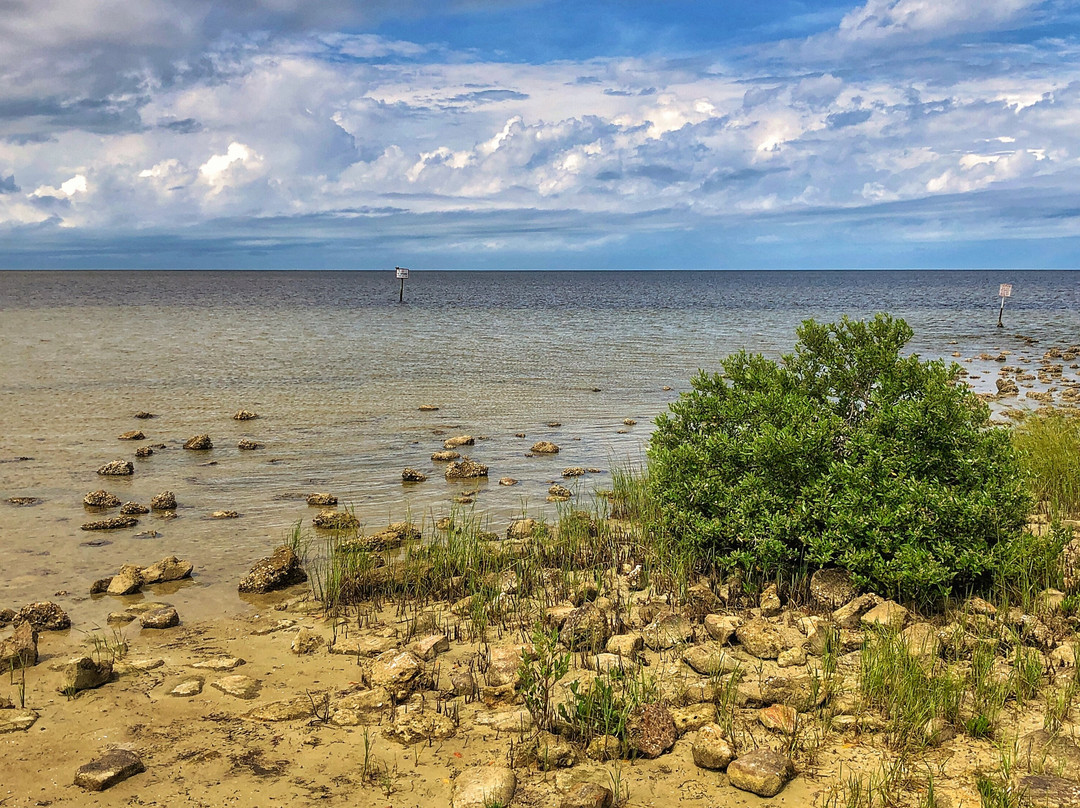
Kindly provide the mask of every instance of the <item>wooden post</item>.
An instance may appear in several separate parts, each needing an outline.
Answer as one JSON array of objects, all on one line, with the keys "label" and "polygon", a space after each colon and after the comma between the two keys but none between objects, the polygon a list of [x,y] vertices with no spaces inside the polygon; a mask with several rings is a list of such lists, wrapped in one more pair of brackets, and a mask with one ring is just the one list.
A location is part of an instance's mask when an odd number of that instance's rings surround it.
[{"label": "wooden post", "polygon": [[401,267],[395,267],[396,277],[400,280],[399,303],[403,303],[404,280],[408,278],[410,269]]}]

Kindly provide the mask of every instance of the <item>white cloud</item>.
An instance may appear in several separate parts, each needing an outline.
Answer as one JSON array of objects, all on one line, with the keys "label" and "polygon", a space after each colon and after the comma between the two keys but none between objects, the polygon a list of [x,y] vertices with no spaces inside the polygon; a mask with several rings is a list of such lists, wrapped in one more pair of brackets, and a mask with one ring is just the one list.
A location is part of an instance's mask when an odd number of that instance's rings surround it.
[{"label": "white cloud", "polygon": [[212,155],[199,169],[200,178],[212,188],[211,194],[217,194],[232,185],[248,181],[260,170],[263,164],[263,158],[246,145],[233,141],[225,153]]},{"label": "white cloud", "polygon": [[88,188],[86,176],[82,174],[76,174],[76,175],[61,183],[58,188],[46,185],[40,186],[30,195],[34,197],[70,198],[78,194],[87,192]]},{"label": "white cloud", "polygon": [[841,40],[880,40],[902,37],[924,39],[995,29],[1018,18],[1022,13],[1042,5],[1045,0],[869,0],[865,5],[854,9],[843,17],[838,30]]}]

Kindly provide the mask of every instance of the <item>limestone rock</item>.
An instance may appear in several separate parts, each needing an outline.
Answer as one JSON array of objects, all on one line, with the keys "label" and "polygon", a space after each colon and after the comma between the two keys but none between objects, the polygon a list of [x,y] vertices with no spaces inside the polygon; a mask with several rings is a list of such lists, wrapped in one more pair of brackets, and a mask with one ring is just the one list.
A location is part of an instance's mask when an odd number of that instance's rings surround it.
[{"label": "limestone rock", "polygon": [[140,592],[144,582],[141,568],[136,565],[125,564],[111,580],[106,591],[111,595],[121,596]]},{"label": "limestone rock", "polygon": [[192,697],[201,694],[203,688],[204,682],[203,678],[195,677],[196,678],[187,679],[174,686],[169,692],[169,696],[180,697]]},{"label": "limestone rock", "polygon": [[152,456],[154,453],[154,449],[150,446],[145,445],[137,448],[134,455],[138,458],[146,458]]},{"label": "limestone rock", "polygon": [[510,477],[501,477],[497,483],[501,486],[513,486],[518,484],[518,480],[514,478]]},{"label": "limestone rock", "polygon": [[402,482],[422,482],[428,479],[426,475],[419,471],[410,467],[407,467],[401,472]]},{"label": "limestone rock", "polygon": [[691,641],[693,637],[693,627],[688,619],[679,614],[669,613],[658,616],[642,632],[645,644],[653,651],[666,650]]},{"label": "limestone rock", "polygon": [[736,631],[736,636],[746,652],[760,659],[776,659],[785,648],[784,638],[778,628],[773,624],[761,619],[753,619],[740,625]]},{"label": "limestone rock", "polygon": [[612,790],[598,783],[588,782],[579,782],[572,786],[563,796],[559,804],[559,808],[611,808],[614,799]]},{"label": "limestone rock", "polygon": [[688,588],[684,611],[691,619],[699,621],[706,619],[719,609],[721,605],[720,599],[707,584],[699,583]]},{"label": "limestone rock", "polygon": [[925,665],[932,665],[941,653],[941,643],[936,630],[931,624],[924,622],[917,622],[902,630],[900,637],[909,654]]},{"label": "limestone rock", "polygon": [[793,775],[794,768],[790,759],[783,754],[767,749],[758,749],[738,758],[728,766],[727,771],[731,784],[737,788],[765,797],[772,797],[780,792]]},{"label": "limestone rock", "polygon": [[644,649],[644,641],[642,635],[635,633],[628,633],[611,636],[607,642],[605,648],[608,653],[619,655],[627,659],[636,659]]},{"label": "limestone rock", "polygon": [[398,642],[395,638],[363,633],[349,637],[338,637],[329,648],[330,653],[335,654],[354,655],[362,657],[373,657],[397,648]]},{"label": "limestone rock", "polygon": [[778,616],[782,610],[782,605],[776,584],[769,584],[761,593],[759,600],[759,605],[762,616],[768,618]]},{"label": "limestone rock", "polygon": [[560,632],[560,637],[570,650],[588,650],[597,651],[604,648],[610,635],[610,628],[608,620],[604,614],[595,604],[589,603],[574,609],[567,617]]},{"label": "limestone rock", "polygon": [[260,681],[251,677],[240,674],[234,674],[212,682],[212,687],[227,695],[241,699],[249,700],[256,697],[261,687]]},{"label": "limestone rock", "polygon": [[245,664],[245,660],[238,657],[214,657],[191,665],[191,667],[198,669],[203,669],[218,672],[233,670],[241,665]]},{"label": "limestone rock", "polygon": [[451,808],[488,808],[495,804],[506,806],[510,805],[516,790],[517,780],[513,770],[503,767],[476,766],[465,769],[458,777],[455,783],[451,804]]},{"label": "limestone rock", "polygon": [[146,437],[144,433],[140,430],[132,430],[125,432],[118,436],[118,440],[126,440],[131,441],[144,440]]},{"label": "limestone rock", "polygon": [[445,634],[434,634],[416,641],[408,646],[408,650],[420,659],[426,661],[434,660],[438,654],[448,652],[450,647],[449,641]]},{"label": "limestone rock", "polygon": [[240,514],[234,510],[218,510],[213,512],[209,515],[211,519],[232,519],[239,518]]},{"label": "limestone rock", "polygon": [[256,419],[260,416],[255,412],[244,409],[240,409],[232,416],[234,420],[243,421]]},{"label": "limestone rock", "polygon": [[560,501],[565,501],[570,499],[573,495],[571,491],[563,486],[558,484],[554,484],[549,487],[548,494],[549,501],[553,500]]},{"label": "limestone rock", "polygon": [[166,629],[179,625],[180,619],[177,611],[173,606],[153,610],[142,614],[139,618],[142,628],[147,629]]},{"label": "limestone rock", "polygon": [[183,448],[189,450],[209,450],[213,448],[212,440],[208,434],[200,434],[190,438],[184,443]]},{"label": "limestone rock", "polygon": [[774,704],[759,711],[758,716],[760,722],[766,729],[790,736],[794,735],[798,724],[798,713],[792,707],[782,704]]},{"label": "limestone rock", "polygon": [[410,651],[389,650],[379,655],[372,662],[369,677],[370,684],[374,688],[380,687],[388,690],[391,694],[395,694],[410,691],[414,682],[421,672],[421,663]]},{"label": "limestone rock", "polygon": [[456,728],[451,718],[446,715],[431,710],[419,711],[421,710],[399,708],[395,715],[394,722],[390,727],[383,729],[383,733],[390,739],[409,747],[417,743],[450,738],[455,734]]},{"label": "limestone rock", "polygon": [[692,753],[695,764],[700,767],[712,770],[725,770],[735,757],[735,752],[730,742],[724,737],[723,732],[719,725],[714,723],[703,726],[699,729],[692,745]]},{"label": "limestone rock", "polygon": [[704,628],[712,639],[721,644],[727,644],[735,634],[742,621],[739,617],[726,615],[709,614],[704,617]]},{"label": "limestone rock", "polygon": [[676,729],[671,714],[665,706],[658,704],[647,704],[640,708],[630,719],[627,726],[629,746],[642,756],[650,759],[658,757],[673,746],[677,738]]},{"label": "limestone rock", "polygon": [[266,593],[307,581],[307,575],[301,567],[299,559],[290,547],[284,545],[277,548],[272,556],[261,559],[241,581],[238,586],[239,593]]},{"label": "limestone rock", "polygon": [[1062,567],[1065,591],[1069,593],[1080,591],[1080,535],[1077,535],[1064,546],[1062,553]]},{"label": "limestone rock", "polygon": [[118,497],[104,490],[98,490],[88,493],[84,496],[83,503],[85,506],[93,508],[110,508],[119,506],[122,502]]},{"label": "limestone rock", "polygon": [[834,621],[843,629],[858,629],[863,616],[883,601],[874,593],[867,593],[857,597],[835,610],[832,615]]},{"label": "limestone rock", "polygon": [[700,703],[678,708],[671,708],[670,711],[677,735],[681,737],[687,733],[693,731],[710,724],[715,723],[717,716],[717,709],[715,703]]},{"label": "limestone rock", "polygon": [[511,540],[520,540],[532,538],[535,533],[537,526],[536,520],[531,518],[523,518],[512,521],[506,532],[506,539]]},{"label": "limestone rock", "polygon": [[130,501],[124,503],[120,509],[120,515],[130,516],[143,515],[149,513],[149,508],[138,503]]},{"label": "limestone rock", "polygon": [[576,761],[576,751],[572,745],[559,736],[546,731],[541,731],[535,739],[533,751],[538,768],[542,771],[550,771],[561,768],[567,768],[573,766]]},{"label": "limestone rock", "polygon": [[0,735],[18,731],[24,731],[30,728],[36,721],[38,717],[38,713],[32,710],[20,709],[5,709],[0,711]]},{"label": "limestone rock", "polygon": [[190,577],[193,570],[193,564],[188,561],[181,560],[175,556],[169,556],[156,563],[142,570],[144,584],[154,584],[175,581]]},{"label": "limestone rock", "polygon": [[132,527],[138,524],[138,520],[134,516],[123,515],[101,520],[92,521],[81,525],[81,529],[85,531],[122,529]]},{"label": "limestone rock", "polygon": [[603,761],[618,759],[622,753],[622,745],[617,737],[610,735],[601,735],[593,739],[588,745],[586,752],[587,757],[592,760]]},{"label": "limestone rock", "polygon": [[823,687],[815,687],[814,678],[804,671],[788,675],[765,676],[760,682],[760,698],[763,705],[780,704],[788,705],[799,712],[806,712],[822,702],[825,695]]},{"label": "limestone rock", "polygon": [[437,462],[448,462],[461,458],[461,453],[451,450],[435,451],[431,456],[431,460]]},{"label": "limestone rock", "polygon": [[459,447],[468,445],[470,446],[475,444],[475,438],[469,434],[446,439],[443,444],[445,450],[452,450]]},{"label": "limestone rock", "polygon": [[1080,783],[1050,774],[1032,774],[1023,778],[1020,783],[1025,799],[1025,805],[1029,805],[1033,808],[1080,808]]},{"label": "limestone rock", "polygon": [[539,454],[557,454],[561,449],[555,444],[549,441],[538,441],[531,448],[531,452]]},{"label": "limestone rock", "polygon": [[519,671],[523,656],[533,649],[519,645],[510,645],[508,646],[495,646],[490,648],[487,668],[485,674],[485,680],[488,686],[497,687],[509,684],[516,686],[519,679]]},{"label": "limestone rock", "polygon": [[153,510],[165,511],[166,510],[175,510],[177,506],[177,502],[174,494],[170,491],[163,491],[151,498],[150,507]]},{"label": "limestone rock", "polygon": [[96,661],[88,657],[80,657],[69,660],[60,667],[61,683],[58,688],[61,693],[74,693],[84,690],[100,687],[109,681],[113,673],[111,661]]},{"label": "limestone rock", "polygon": [[488,477],[488,467],[467,457],[461,458],[463,459],[450,463],[447,467],[444,473],[444,477],[449,480],[458,479],[471,479],[484,477]]},{"label": "limestone rock", "polygon": [[682,655],[683,661],[698,673],[704,676],[713,676],[723,673],[731,673],[740,667],[738,661],[718,644],[711,643],[689,647]]},{"label": "limestone rock", "polygon": [[586,471],[583,467],[567,467],[562,470],[561,475],[562,477],[567,478],[580,477],[585,475]]},{"label": "limestone rock", "polygon": [[11,622],[17,624],[28,621],[37,631],[58,631],[67,629],[71,627],[71,620],[65,611],[54,602],[36,602],[25,606],[17,612]]},{"label": "limestone rock", "polygon": [[878,628],[896,630],[902,629],[910,618],[910,612],[904,607],[892,601],[883,601],[865,613],[861,619],[861,625],[865,628]]},{"label": "limestone rock", "polygon": [[317,714],[324,714],[329,707],[329,693],[313,693],[288,699],[275,701],[254,707],[243,714],[243,717],[252,720],[271,722],[289,721],[312,717]]},{"label": "limestone rock", "polygon": [[236,447],[240,450],[247,451],[257,450],[265,448],[265,444],[246,438],[240,438]]},{"label": "limestone rock", "polygon": [[305,655],[314,653],[323,648],[326,644],[325,638],[320,634],[306,627],[301,627],[292,641],[290,648],[293,653],[299,655]]},{"label": "limestone rock", "polygon": [[837,568],[827,568],[818,570],[812,575],[809,587],[812,600],[816,607],[833,611],[854,599],[857,595],[857,591],[851,580],[850,574],[845,570]]},{"label": "limestone rock", "polygon": [[120,460],[114,460],[98,468],[97,473],[103,476],[128,476],[134,474],[134,466],[130,461]]},{"label": "limestone rock", "polygon": [[116,749],[78,768],[76,774],[74,784],[89,791],[102,791],[139,773],[144,772],[145,768],[139,757],[129,750]]},{"label": "limestone rock", "polygon": [[308,506],[327,507],[337,506],[338,502],[338,498],[330,493],[320,492],[310,493],[306,498],[306,502]]},{"label": "limestone rock", "polygon": [[17,624],[12,635],[9,639],[0,642],[0,671],[30,667],[36,665],[38,660],[38,632],[30,623],[25,622]]}]

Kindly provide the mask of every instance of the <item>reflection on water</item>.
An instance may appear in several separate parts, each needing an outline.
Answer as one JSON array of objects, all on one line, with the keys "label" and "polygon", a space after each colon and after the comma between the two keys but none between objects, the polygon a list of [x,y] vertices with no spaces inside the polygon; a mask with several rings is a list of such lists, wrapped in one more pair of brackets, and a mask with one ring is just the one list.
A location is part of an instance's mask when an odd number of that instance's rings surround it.
[{"label": "reflection on water", "polygon": [[[290,494],[334,492],[373,528],[394,519],[445,516],[458,492],[478,489],[476,505],[500,531],[510,517],[526,511],[554,516],[545,493],[564,467],[639,463],[652,421],[699,368],[714,369],[720,356],[743,348],[775,356],[791,347],[799,320],[865,316],[882,309],[906,318],[917,332],[911,349],[930,357],[1024,348],[1017,332],[1056,345],[1080,340],[1080,291],[1072,273],[951,272],[947,273],[614,273],[412,273],[399,306],[393,272],[378,273],[290,273],[98,272],[0,273],[0,414],[0,500],[0,566],[5,572],[5,607],[66,590],[81,598],[89,583],[124,562],[149,563],[169,553],[192,558],[200,578],[169,597],[194,615],[239,607],[234,582],[293,523],[316,513]],[[148,514],[135,529],[99,534],[83,532],[82,495],[99,487],[143,504],[161,490],[172,490],[181,504],[175,521]],[[464,451],[491,468],[489,482],[448,484],[431,456],[445,438],[462,432],[484,437]],[[94,469],[111,459],[133,458],[135,446],[116,437],[137,427],[166,448],[138,461],[132,478],[99,478]],[[611,486],[609,474],[574,481],[580,502],[591,503],[590,491]],[[998,283],[1015,283],[1003,330],[996,329]],[[526,457],[529,446],[544,438],[563,447],[556,457]],[[183,451],[184,439],[209,432],[216,448],[209,452]],[[428,482],[404,486],[399,473],[408,465],[430,474]],[[240,452],[236,441],[246,437],[267,445],[262,451]],[[239,520],[211,520],[207,515],[222,508],[241,512]],[[240,408],[258,411],[260,419],[238,423],[230,416]],[[32,507],[7,505],[14,495],[44,499]],[[521,480],[514,488],[496,485],[503,475]],[[139,409],[157,414],[151,421],[133,419]],[[103,605],[67,604],[96,614]],[[144,531],[158,531],[157,539],[134,539]],[[420,404],[438,405],[437,412],[419,412]],[[991,387],[994,369],[980,384]]]}]

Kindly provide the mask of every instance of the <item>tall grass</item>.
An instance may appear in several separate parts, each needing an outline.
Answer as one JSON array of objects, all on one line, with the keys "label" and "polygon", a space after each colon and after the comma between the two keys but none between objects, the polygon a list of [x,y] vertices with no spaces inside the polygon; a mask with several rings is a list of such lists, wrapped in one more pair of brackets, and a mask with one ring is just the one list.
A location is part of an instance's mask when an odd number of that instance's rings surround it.
[{"label": "tall grass", "polygon": [[1020,455],[1022,466],[1029,478],[1029,484],[1042,510],[1051,518],[1068,518],[1080,515],[1080,464],[1076,461],[1080,453],[1080,417],[1057,411],[1034,413],[1019,423],[1013,431],[1013,443]]}]

